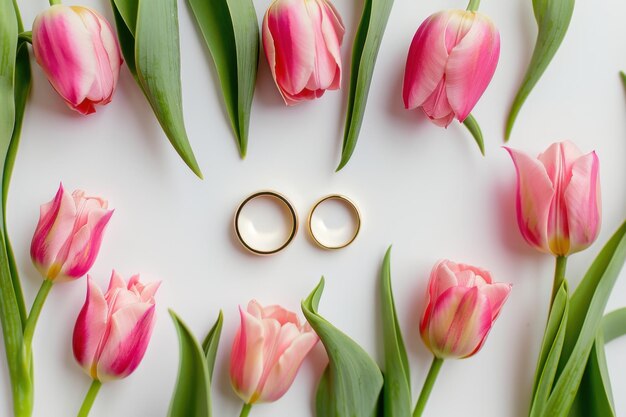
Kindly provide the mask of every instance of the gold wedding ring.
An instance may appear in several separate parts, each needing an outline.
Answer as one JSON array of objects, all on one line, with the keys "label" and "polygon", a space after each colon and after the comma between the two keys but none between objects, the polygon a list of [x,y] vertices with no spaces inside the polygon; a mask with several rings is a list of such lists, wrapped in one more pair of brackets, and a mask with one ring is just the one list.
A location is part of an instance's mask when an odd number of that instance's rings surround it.
[{"label": "gold wedding ring", "polygon": [[[348,246],[355,240],[359,233],[361,226],[361,215],[358,208],[355,203],[345,196],[338,194],[334,194],[324,197],[315,203],[308,216],[307,224],[309,233],[313,241],[321,248],[329,250],[337,250]],[[327,237],[322,236],[320,230],[316,231],[316,226],[314,223],[315,212],[325,203],[332,200],[335,200],[342,204],[351,212],[353,220],[353,230],[348,233],[345,237],[340,237],[338,241],[333,241]]]},{"label": "gold wedding ring", "polygon": [[[246,198],[237,208],[234,219],[234,228],[237,238],[244,248],[256,255],[271,255],[279,252],[288,246],[294,238],[298,229],[298,219],[297,214],[292,204],[282,195],[273,191],[261,191],[253,194]],[[246,205],[252,201],[261,198],[269,198],[279,203],[282,207],[287,209],[288,213],[287,215],[290,220],[290,230],[285,239],[279,242],[272,247],[267,247],[260,248],[258,244],[250,242],[251,239],[246,237],[244,231],[242,231],[242,220],[241,215]]]}]

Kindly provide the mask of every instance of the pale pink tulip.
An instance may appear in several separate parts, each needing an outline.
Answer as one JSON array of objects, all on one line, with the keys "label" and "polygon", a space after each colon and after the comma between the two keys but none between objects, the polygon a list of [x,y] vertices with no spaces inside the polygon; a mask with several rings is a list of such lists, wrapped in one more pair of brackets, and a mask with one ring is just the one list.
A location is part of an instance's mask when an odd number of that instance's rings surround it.
[{"label": "pale pink tulip", "polygon": [[32,28],[32,41],[35,58],[44,71],[50,83],[71,108],[82,114],[89,114],[95,112],[95,104],[106,104],[110,102],[118,81],[120,68],[123,61],[117,39],[111,27],[104,17],[90,8],[77,6],[53,5],[37,15]]},{"label": "pale pink tulip", "polygon": [[340,50],[345,30],[340,16],[329,0],[274,0],[266,12],[263,23],[262,35],[265,54],[278,89],[287,105],[293,105],[305,100],[309,100],[321,97],[326,90],[335,90],[340,88],[342,68]]},{"label": "pale pink tulip", "polygon": [[458,10],[450,10],[436,13],[427,18],[417,30],[409,50],[404,77],[403,98],[406,109],[421,108],[434,123],[440,126],[448,126],[455,117],[461,122],[465,120],[484,92],[493,76],[498,62],[500,50],[500,37],[497,29],[488,17],[478,12]]},{"label": "pale pink tulip", "polygon": [[278,306],[263,307],[253,299],[248,305],[247,312],[240,307],[241,324],[233,343],[231,356],[230,371],[232,385],[238,396],[247,404],[275,401],[284,395],[291,385],[304,359],[319,340],[317,335],[307,323],[301,324],[296,314]]},{"label": "pale pink tulip", "polygon": [[516,205],[518,225],[525,240],[532,246],[544,252],[560,256],[565,256],[585,249],[595,241],[599,233],[601,221],[601,208],[599,170],[599,159],[594,151],[584,155],[572,142],[566,141],[553,144],[537,158],[533,158],[522,152],[506,147],[512,158],[517,172],[517,201]]},{"label": "pale pink tulip", "polygon": [[30,250],[33,263],[44,278],[55,282],[76,279],[85,275],[92,266],[95,261],[100,248],[105,229],[114,211],[109,209],[107,201],[98,197],[88,197],[83,190],[75,190],[71,195],[60,185],[59,189],[53,200],[41,206],[40,211],[40,218],[33,237]]},{"label": "pale pink tulip", "polygon": [[481,349],[491,328],[510,292],[512,285],[503,283],[494,283],[489,272],[473,266],[455,263],[448,260],[437,262],[431,273],[427,294],[427,305],[420,324],[420,332],[426,345],[436,357],[444,359],[449,358],[465,358],[473,355]]},{"label": "pale pink tulip", "polygon": [[155,303],[154,296],[160,284],[158,281],[144,285],[139,282],[139,275],[132,276],[127,284],[119,274],[113,271],[107,292],[104,294],[88,275],[87,282],[87,294],[85,303],[77,319],[73,336],[73,350],[75,358],[87,374],[93,378],[102,382],[123,378],[131,374],[142,360],[147,348],[155,322]]}]

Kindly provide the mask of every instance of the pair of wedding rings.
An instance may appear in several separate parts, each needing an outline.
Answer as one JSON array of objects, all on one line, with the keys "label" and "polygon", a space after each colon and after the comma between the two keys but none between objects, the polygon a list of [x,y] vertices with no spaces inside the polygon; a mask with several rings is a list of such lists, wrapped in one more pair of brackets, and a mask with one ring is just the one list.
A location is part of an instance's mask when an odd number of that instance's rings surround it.
[{"label": "pair of wedding rings", "polygon": [[[258,255],[271,255],[279,252],[286,248],[294,239],[298,230],[298,215],[292,203],[284,196],[274,191],[261,191],[253,194],[244,199],[236,210],[234,218],[234,230],[237,238],[243,247],[252,253]],[[309,213],[306,224],[311,238],[315,244],[324,249],[335,250],[343,248],[349,245],[356,239],[361,227],[361,215],[355,203],[345,196],[338,194],[331,194],[320,199],[314,204]],[[274,225],[265,230],[260,226],[254,224],[254,206],[258,206],[256,212],[264,212],[269,204],[274,211],[280,211],[282,225]],[[333,212],[333,206],[335,210],[335,217],[339,214],[343,214],[340,224],[329,224],[324,218],[324,213]]]}]

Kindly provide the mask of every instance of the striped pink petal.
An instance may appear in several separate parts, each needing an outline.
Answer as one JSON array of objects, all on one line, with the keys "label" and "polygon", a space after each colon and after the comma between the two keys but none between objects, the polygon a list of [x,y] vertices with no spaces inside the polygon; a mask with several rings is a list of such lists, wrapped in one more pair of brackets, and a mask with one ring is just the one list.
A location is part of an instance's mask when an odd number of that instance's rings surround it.
[{"label": "striped pink petal", "polygon": [[78,317],[74,328],[73,337],[73,353],[78,363],[82,366],[86,373],[96,379],[96,356],[100,342],[106,331],[107,309],[106,301],[102,292],[98,286],[93,281],[88,275],[87,280],[87,294],[85,302]]},{"label": "striped pink petal", "polygon": [[571,178],[564,192],[564,200],[566,205],[570,247],[569,253],[578,252],[590,246],[597,238],[600,230],[601,220],[601,207],[599,169],[599,159],[594,151],[577,159],[572,165]]},{"label": "striped pink petal", "polygon": [[539,161],[522,152],[509,148],[505,148],[511,156],[515,165],[517,174],[517,189],[516,206],[518,226],[525,240],[532,246],[549,254],[550,250],[548,239],[548,223],[551,205],[556,192],[543,164]]},{"label": "striped pink petal", "polygon": [[110,321],[107,325],[108,329],[108,336],[102,342],[102,350],[98,359],[97,370],[98,379],[104,382],[114,379],[123,378],[131,374],[142,360],[148,345],[154,325],[155,306],[147,303],[136,303],[123,307],[112,314]]},{"label": "striped pink petal", "polygon": [[469,288],[465,287],[455,287],[449,289],[439,297],[434,307],[429,327],[429,336],[432,350],[436,356],[444,358],[461,358],[469,356],[481,345],[491,326],[491,312],[487,298],[479,292],[476,287]]},{"label": "striped pink petal", "polygon": [[448,51],[445,40],[446,28],[451,17],[449,13],[440,12],[432,15],[422,23],[415,34],[408,53],[403,86],[403,96],[405,108],[412,109],[422,106],[425,102],[442,83],[444,79],[445,68],[448,57]]},{"label": "striped pink petal", "polygon": [[487,16],[474,12],[467,12],[473,14],[472,18],[465,18],[473,22],[469,30],[455,46],[450,53],[446,67],[446,90],[449,103],[459,121],[464,121],[476,104],[489,84],[495,72],[499,58],[500,50],[500,37],[497,29]]}]

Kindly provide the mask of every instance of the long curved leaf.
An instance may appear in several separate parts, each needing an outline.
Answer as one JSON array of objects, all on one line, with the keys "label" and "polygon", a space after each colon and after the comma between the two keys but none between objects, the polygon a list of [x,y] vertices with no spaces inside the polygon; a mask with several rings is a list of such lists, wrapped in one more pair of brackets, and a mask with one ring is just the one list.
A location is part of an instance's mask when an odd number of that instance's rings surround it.
[{"label": "long curved leaf", "polygon": [[203,177],[188,139],[184,123],[180,74],[180,54],[177,1],[173,0],[112,0],[118,35],[123,55],[129,68],[150,104],[163,130],[174,148],[188,166],[199,178]]},{"label": "long curved leaf", "polygon": [[626,259],[626,221],[620,227],[607,243],[592,264],[571,298],[569,314],[565,338],[556,382],[545,409],[545,415],[554,416],[564,416],[568,414],[572,406],[582,378],[589,356],[602,321],[603,312],[615,282]]},{"label": "long curved leaf", "polygon": [[378,53],[394,0],[365,0],[363,12],[353,44],[350,79],[350,87],[344,132],[341,161],[336,171],[341,170],[349,161],[355,149],[362,124],[373,73]]},{"label": "long curved leaf", "polygon": [[391,282],[391,246],[384,257],[381,275],[381,296],[384,352],[385,361],[383,395],[383,405],[384,409],[383,416],[410,417],[412,413],[412,406],[410,380],[410,370],[405,347],[396,311]]},{"label": "long curved leaf", "polygon": [[575,1],[571,0],[533,0],[533,8],[538,27],[538,34],[532,57],[521,85],[512,104],[506,123],[505,140],[508,140],[517,116],[526,99],[543,74],[559,48],[565,36],[572,17]]},{"label": "long curved leaf", "polygon": [[535,381],[533,389],[533,397],[530,415],[532,417],[540,417],[544,416],[543,411],[552,389],[554,380],[557,370],[564,340],[567,323],[569,304],[569,296],[568,292],[567,281],[564,280],[555,297],[550,313],[541,349],[535,377]]},{"label": "long curved leaf", "polygon": [[[6,230],[6,201],[9,183],[19,136],[26,97],[30,87],[30,73],[26,71],[28,51],[21,47],[18,54],[18,29],[20,22],[13,3],[9,0],[0,0],[0,153],[2,196],[0,230],[0,319],[12,390],[14,411],[16,415],[28,415],[32,414],[33,396],[33,385],[29,373],[33,370],[24,366],[27,362],[21,351],[24,310],[21,289],[17,276],[13,277],[12,272],[16,269]],[[16,69],[25,70],[24,74],[18,74]]]},{"label": "long curved leaf", "polygon": [[188,0],[197,24],[209,49],[217,70],[226,107],[237,142],[240,154],[242,158],[246,156],[251,107],[256,80],[259,56],[259,32],[257,15],[251,0]]},{"label": "long curved leaf", "polygon": [[478,123],[473,115],[469,114],[463,122],[463,123],[472,135],[480,151],[483,156],[485,155],[484,141],[482,131]]},{"label": "long curved leaf", "polygon": [[207,366],[210,380],[212,381],[213,372],[220,338],[223,324],[223,314],[221,310],[214,325],[210,330],[204,340],[202,344],[203,351],[207,362]]},{"label": "long curved leaf", "polygon": [[170,314],[176,328],[179,340],[180,360],[177,382],[168,413],[168,417],[211,417],[210,378],[209,369],[203,349],[187,326],[171,309]]},{"label": "long curved leaf", "polygon": [[605,353],[605,344],[619,337],[626,335],[626,307],[605,315],[602,321],[602,327],[599,331],[589,358],[573,409],[570,415],[583,416],[595,416],[612,417],[616,416]]},{"label": "long curved leaf", "polygon": [[626,73],[625,73],[622,71],[620,71],[620,78],[622,82],[624,87],[626,88]]},{"label": "long curved leaf", "polygon": [[26,308],[18,271],[13,251],[8,234],[8,230],[6,222],[7,202],[9,187],[21,136],[21,132],[27,99],[29,97],[32,83],[30,60],[27,42],[18,42],[18,46],[16,56],[15,79],[15,118],[13,131],[6,157],[3,170],[2,185],[2,214],[4,235],[9,266],[11,277],[22,324],[24,327],[27,317]]},{"label": "long curved leaf", "polygon": [[367,353],[355,342],[319,315],[317,311],[319,303],[324,287],[324,277],[313,291],[302,303],[302,310],[310,325],[315,330],[324,346],[329,358],[329,363],[319,383],[316,398],[316,417],[376,417],[379,396],[383,385],[383,377],[377,365]]}]

